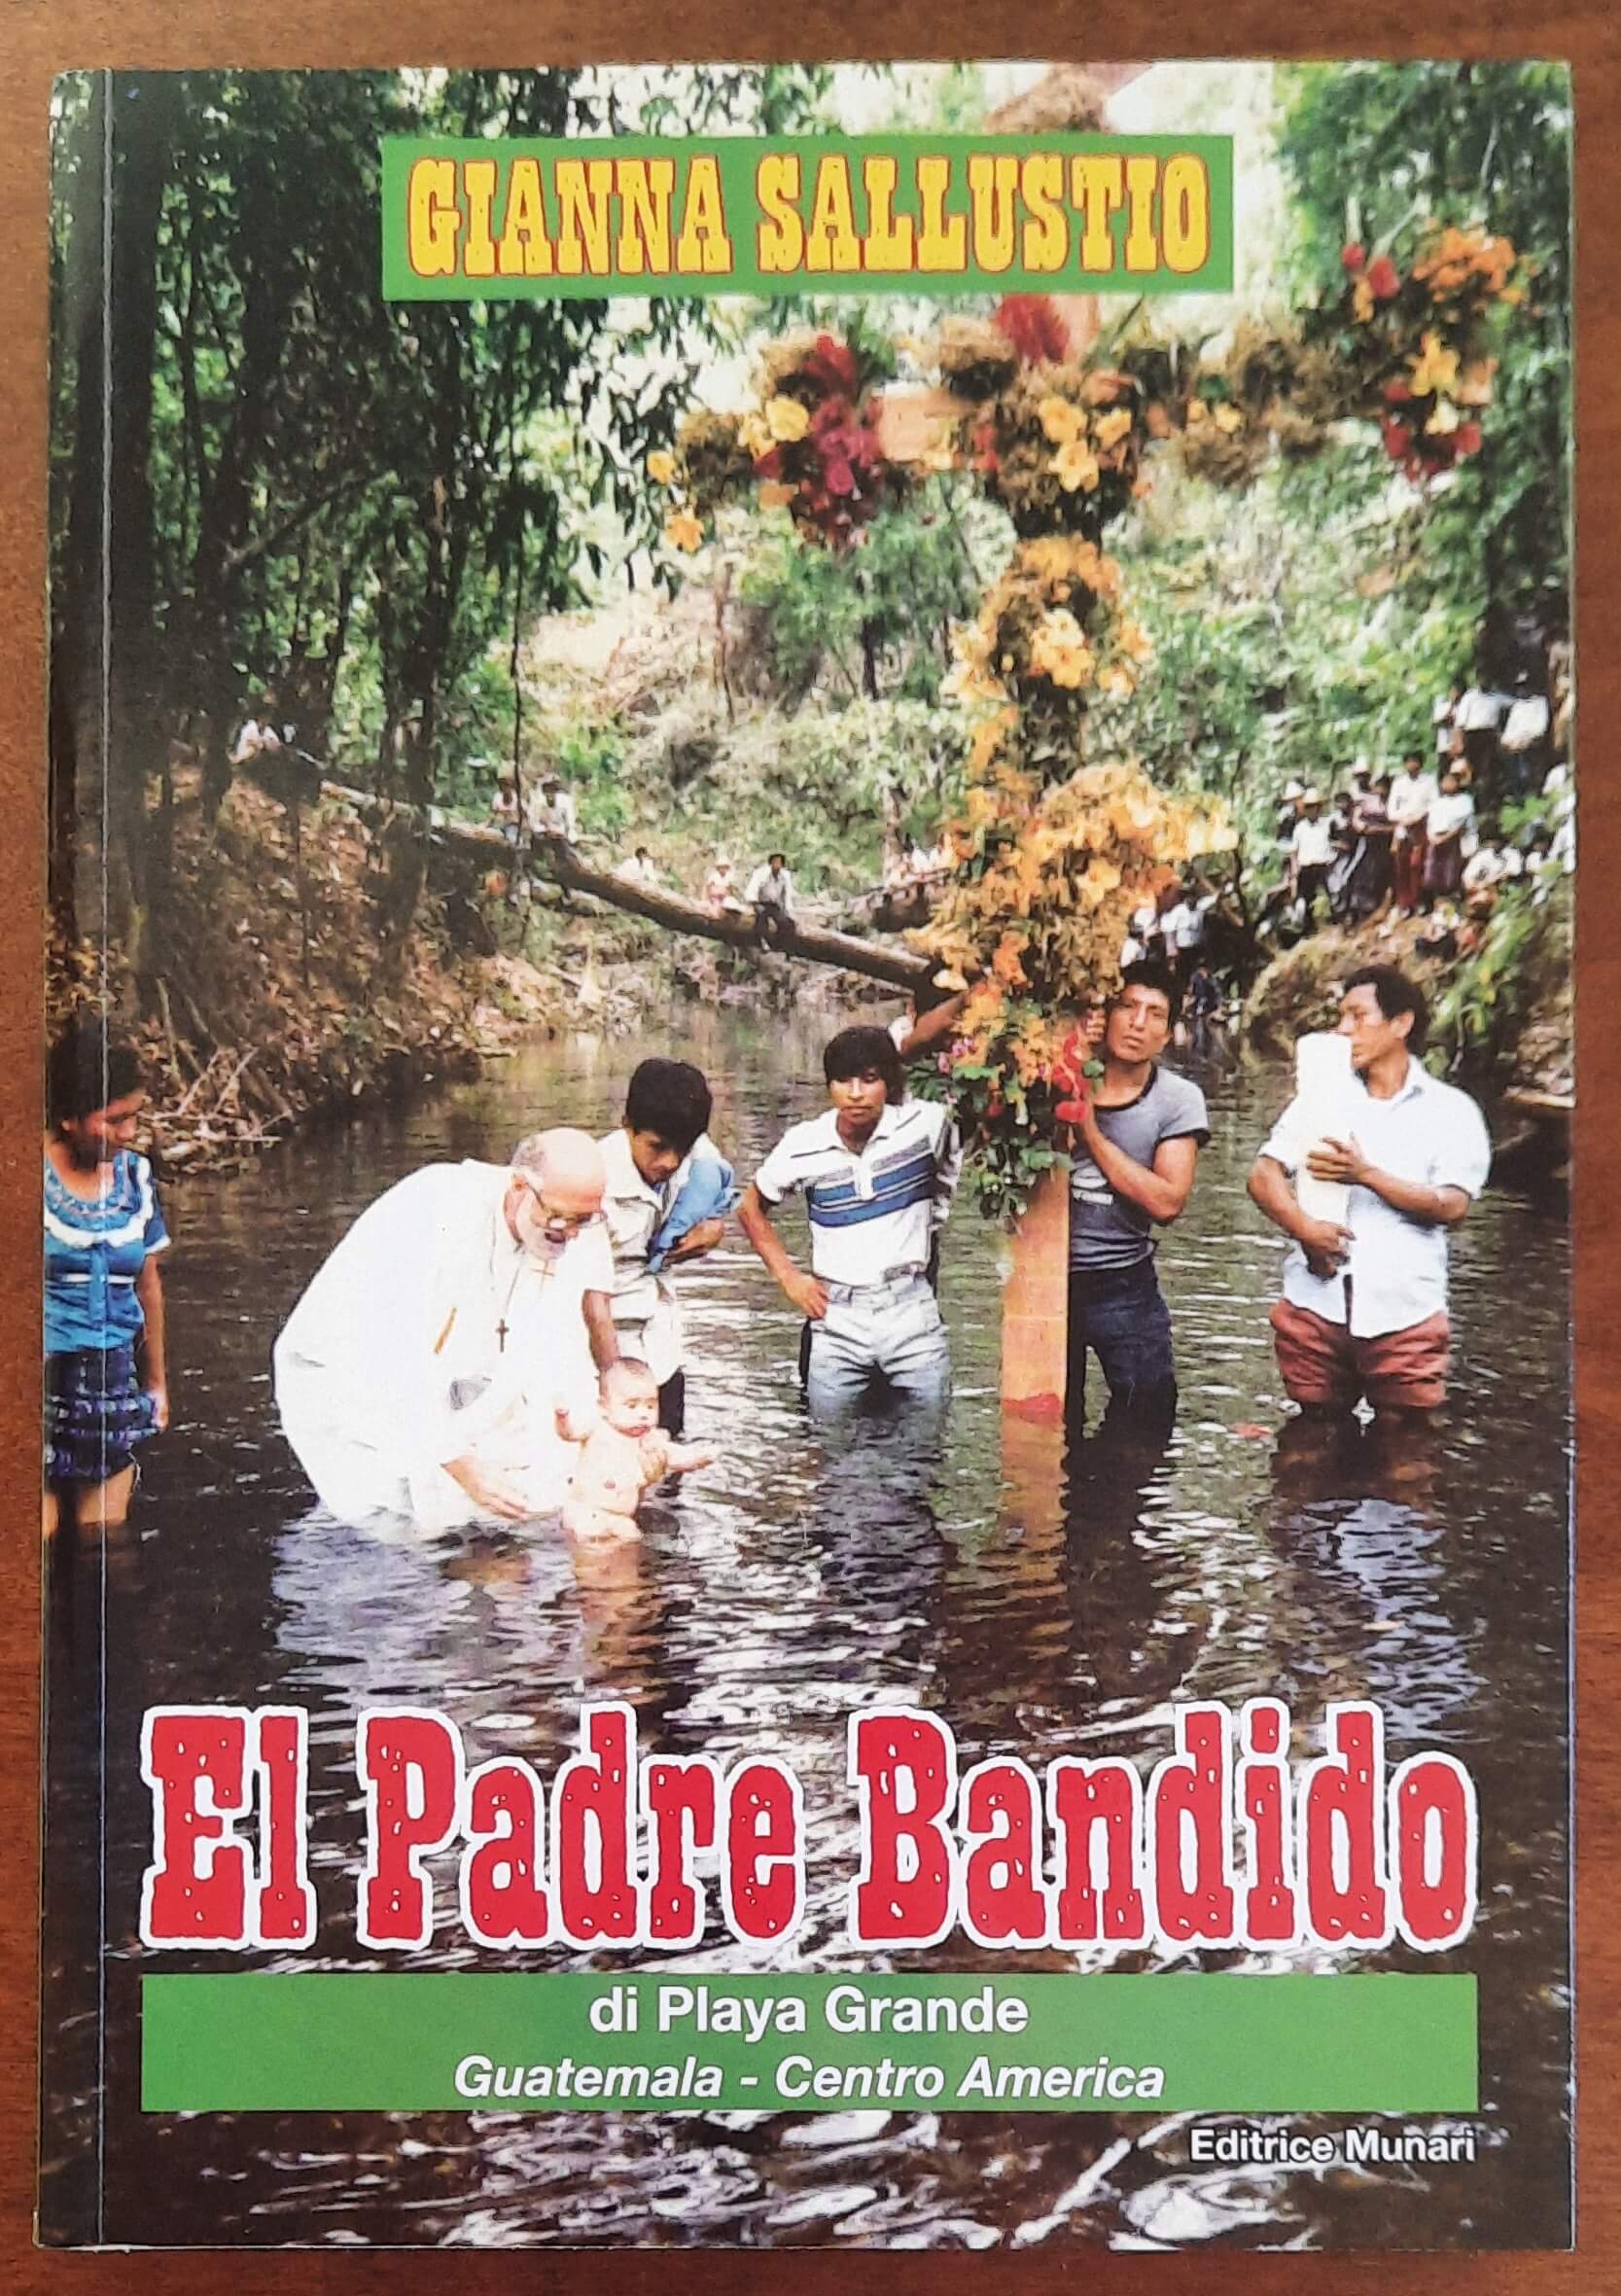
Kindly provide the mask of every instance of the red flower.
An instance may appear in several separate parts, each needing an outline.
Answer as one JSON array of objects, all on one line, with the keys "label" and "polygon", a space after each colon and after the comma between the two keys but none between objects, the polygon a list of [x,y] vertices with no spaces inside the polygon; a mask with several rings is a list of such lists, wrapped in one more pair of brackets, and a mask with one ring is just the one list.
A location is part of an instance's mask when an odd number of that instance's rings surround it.
[{"label": "red flower", "polygon": [[1382,419],[1381,430],[1386,452],[1393,460],[1400,460],[1407,455],[1412,443],[1412,433],[1408,426],[1390,417]]},{"label": "red flower", "polygon": [[755,460],[754,467],[755,476],[758,478],[773,480],[780,478],[783,472],[783,453],[780,445],[773,445],[766,453]]},{"label": "red flower", "polygon": [[993,323],[1026,364],[1063,360],[1069,347],[1066,326],[1050,296],[1023,294],[1004,297],[993,314]]},{"label": "red flower", "polygon": [[1412,400],[1412,392],[1408,383],[1400,378],[1395,378],[1386,384],[1383,397],[1392,404],[1405,404]]},{"label": "red flower", "polygon": [[855,355],[848,346],[827,334],[822,334],[804,364],[803,372],[827,394],[853,395],[858,387],[859,370]]},{"label": "red flower", "polygon": [[1362,270],[1366,260],[1365,249],[1358,243],[1348,243],[1342,250],[1341,262],[1347,273],[1353,276],[1358,275]]},{"label": "red flower", "polygon": [[1390,300],[1399,292],[1400,279],[1393,264],[1387,255],[1375,260],[1367,273],[1367,285],[1377,300]]},{"label": "red flower", "polygon": [[1464,457],[1478,452],[1483,442],[1481,427],[1476,421],[1466,421],[1460,424],[1454,436],[1454,443],[1459,457]]}]

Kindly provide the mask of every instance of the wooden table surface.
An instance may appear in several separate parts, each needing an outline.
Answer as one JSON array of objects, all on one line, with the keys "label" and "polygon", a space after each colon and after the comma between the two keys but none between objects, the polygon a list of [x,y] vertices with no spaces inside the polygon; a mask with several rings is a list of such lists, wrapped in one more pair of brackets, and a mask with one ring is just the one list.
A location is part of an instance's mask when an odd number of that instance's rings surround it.
[{"label": "wooden table surface", "polygon": [[1620,1598],[1606,1500],[1621,1470],[1617,1330],[1621,1324],[1621,1256],[1607,1239],[1608,1141],[1621,1135],[1621,763],[1607,754],[1621,721],[1621,32],[1605,0],[1410,6],[1234,0],[1216,17],[1179,1],[1152,16],[1115,0],[1061,11],[940,0],[927,13],[836,0],[779,23],[754,0],[690,0],[683,8],[607,0],[589,12],[549,0],[421,0],[409,10],[360,0],[0,0],[6,99],[0,149],[0,282],[7,354],[0,367],[0,810],[9,861],[0,1071],[6,1077],[0,1228],[10,1268],[0,1333],[7,1545],[0,1639],[0,1780],[6,1886],[14,1912],[0,1932],[0,2104],[4,2130],[0,2274],[26,2292],[122,2288],[213,2296],[317,2290],[498,2289],[525,2269],[509,2253],[276,2252],[81,2257],[33,2251],[38,1601],[37,1140],[44,826],[47,94],[53,71],[87,65],[370,66],[439,61],[502,66],[619,58],[771,60],[792,38],[804,55],[979,56],[1186,54],[1533,55],[1571,57],[1577,66],[1578,638],[1585,774],[1581,804],[1578,1385],[1582,1565],[1579,1583],[1579,2248],[1573,2256],[1153,2256],[1049,2250],[1022,2256],[631,2251],[536,2259],[546,2285],[628,2291],[734,2290],[762,2281],[805,2291],[882,2286],[896,2296],[965,2290],[1295,2288],[1516,2296],[1621,2287],[1621,2101],[1616,2025],[1621,1930],[1602,1892],[1616,1874]]}]

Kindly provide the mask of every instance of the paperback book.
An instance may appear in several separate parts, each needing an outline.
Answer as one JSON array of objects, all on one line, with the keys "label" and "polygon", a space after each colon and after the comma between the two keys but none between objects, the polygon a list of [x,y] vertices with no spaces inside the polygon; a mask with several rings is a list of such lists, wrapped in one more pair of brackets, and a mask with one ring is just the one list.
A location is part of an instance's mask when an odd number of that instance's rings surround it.
[{"label": "paperback book", "polygon": [[45,1791],[39,2241],[68,2246],[1566,2247],[1571,2239],[1569,1194],[1575,728],[1569,589],[1570,83],[1555,61],[81,72],[56,83],[52,122],[51,832],[44,1210]]}]

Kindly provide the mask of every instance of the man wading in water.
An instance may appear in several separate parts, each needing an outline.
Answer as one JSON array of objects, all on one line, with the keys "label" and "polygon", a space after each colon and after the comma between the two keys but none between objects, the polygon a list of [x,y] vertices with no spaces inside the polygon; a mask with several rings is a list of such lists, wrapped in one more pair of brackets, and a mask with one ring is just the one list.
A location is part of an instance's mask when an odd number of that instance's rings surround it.
[{"label": "man wading in water", "polygon": [[1156,1276],[1152,1228],[1176,1219],[1191,1195],[1198,1150],[1211,1138],[1205,1098],[1193,1081],[1157,1065],[1173,1028],[1175,991],[1169,974],[1156,964],[1128,966],[1108,1013],[1103,1036],[1104,1075],[1090,1093],[1075,1132],[1071,1184],[1067,1415],[1074,1430],[1083,1425],[1087,1352],[1096,1354],[1110,1390],[1109,1421],[1170,1431],[1177,1400],[1171,1320]]},{"label": "man wading in water", "polygon": [[[883,1028],[858,1026],[840,1032],[825,1048],[824,1067],[831,1106],[823,1115],[792,1127],[759,1167],[739,1207],[740,1223],[758,1254],[810,1327],[805,1380],[810,1407],[820,1417],[847,1410],[875,1391],[940,1407],[949,1390],[949,1344],[928,1272],[935,1230],[944,1221],[962,1165],[955,1123],[939,1103],[907,1099],[897,1046]],[[771,1226],[771,1214],[788,1193],[804,1189],[810,1225],[812,1275],[801,1272]]]}]

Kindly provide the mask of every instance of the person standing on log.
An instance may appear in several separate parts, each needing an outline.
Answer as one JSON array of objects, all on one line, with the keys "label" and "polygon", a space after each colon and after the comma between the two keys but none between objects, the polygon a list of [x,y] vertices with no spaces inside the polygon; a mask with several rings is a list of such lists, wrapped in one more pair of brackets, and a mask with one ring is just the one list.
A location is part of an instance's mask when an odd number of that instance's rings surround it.
[{"label": "person standing on log", "polygon": [[542,777],[538,793],[530,797],[528,809],[528,825],[532,837],[561,841],[570,845],[578,843],[579,834],[577,803],[572,793],[564,788],[560,778],[555,772],[548,772]]},{"label": "person standing on log", "polygon": [[787,947],[792,944],[794,890],[784,853],[774,852],[752,875],[745,890],[745,901],[754,908],[756,938],[763,946]]}]

